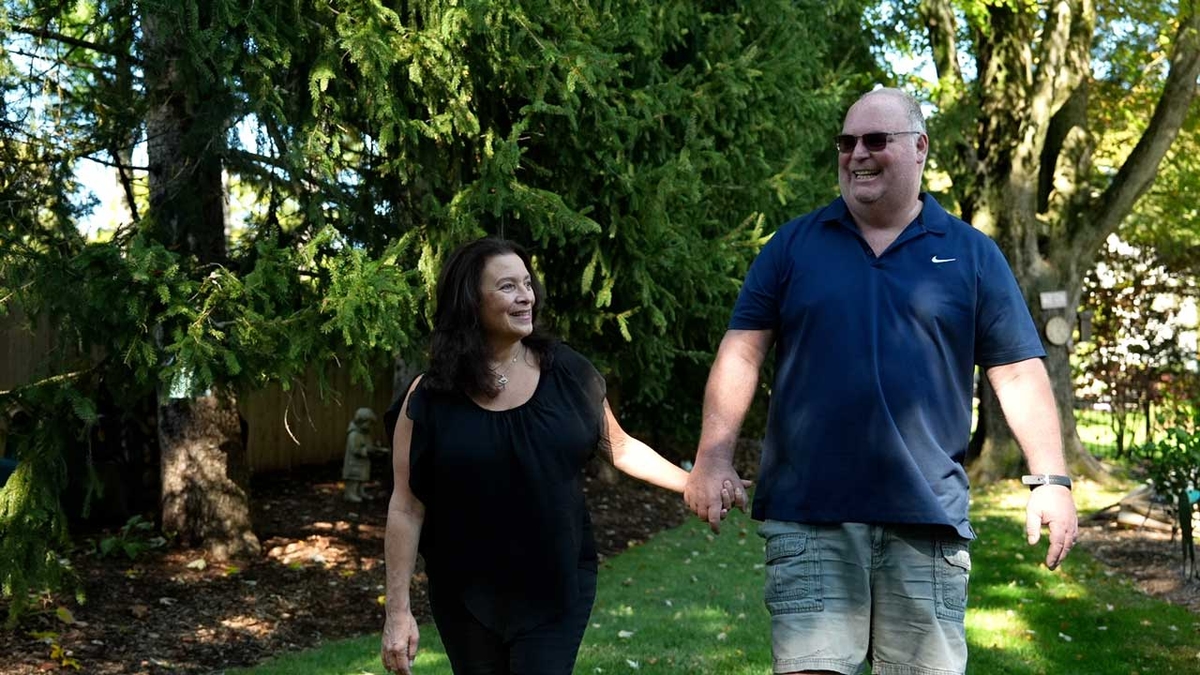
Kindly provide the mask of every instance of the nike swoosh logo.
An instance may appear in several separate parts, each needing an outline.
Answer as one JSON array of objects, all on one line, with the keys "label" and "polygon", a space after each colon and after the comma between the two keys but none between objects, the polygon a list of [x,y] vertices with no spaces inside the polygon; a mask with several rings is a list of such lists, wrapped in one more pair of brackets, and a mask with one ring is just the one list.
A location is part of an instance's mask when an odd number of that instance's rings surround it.
[{"label": "nike swoosh logo", "polygon": [[935,255],[931,258],[931,262],[938,264],[951,262],[956,261],[956,258],[950,258],[942,259]]}]

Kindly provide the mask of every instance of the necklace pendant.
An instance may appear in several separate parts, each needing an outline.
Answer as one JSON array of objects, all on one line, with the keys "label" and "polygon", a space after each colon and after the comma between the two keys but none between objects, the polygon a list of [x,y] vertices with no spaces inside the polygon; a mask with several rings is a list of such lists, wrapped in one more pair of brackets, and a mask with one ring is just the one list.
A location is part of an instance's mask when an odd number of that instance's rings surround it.
[{"label": "necklace pendant", "polygon": [[496,379],[496,384],[499,389],[504,389],[508,382],[506,375],[501,375]]}]

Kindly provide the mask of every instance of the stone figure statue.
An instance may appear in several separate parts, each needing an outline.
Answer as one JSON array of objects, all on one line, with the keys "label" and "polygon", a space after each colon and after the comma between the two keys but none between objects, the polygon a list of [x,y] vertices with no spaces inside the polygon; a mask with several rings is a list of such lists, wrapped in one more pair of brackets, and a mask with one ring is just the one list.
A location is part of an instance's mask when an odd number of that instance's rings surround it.
[{"label": "stone figure statue", "polygon": [[358,503],[365,499],[364,484],[370,480],[371,464],[371,454],[386,454],[386,448],[376,445],[372,433],[376,416],[372,410],[364,407],[358,409],[348,428],[343,470],[344,490],[344,501]]}]

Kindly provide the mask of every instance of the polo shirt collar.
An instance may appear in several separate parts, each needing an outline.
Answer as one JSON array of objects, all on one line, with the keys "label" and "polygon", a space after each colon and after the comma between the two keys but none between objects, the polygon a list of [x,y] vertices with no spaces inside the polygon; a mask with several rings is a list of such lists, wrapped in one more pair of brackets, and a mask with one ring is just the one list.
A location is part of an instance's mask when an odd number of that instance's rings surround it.
[{"label": "polo shirt collar", "polygon": [[[916,220],[916,225],[926,232],[942,235],[946,233],[950,216],[929,193],[923,192],[918,197],[923,201],[924,205]],[[848,228],[854,232],[859,231],[843,198],[839,196],[822,211],[818,221],[827,224],[839,224]]]}]

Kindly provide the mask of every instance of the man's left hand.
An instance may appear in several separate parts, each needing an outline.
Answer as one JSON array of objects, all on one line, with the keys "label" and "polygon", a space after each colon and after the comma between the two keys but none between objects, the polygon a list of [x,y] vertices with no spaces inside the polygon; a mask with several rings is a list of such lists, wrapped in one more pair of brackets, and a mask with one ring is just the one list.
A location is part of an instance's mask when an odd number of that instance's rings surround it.
[{"label": "man's left hand", "polygon": [[1030,545],[1036,545],[1040,539],[1042,526],[1047,526],[1049,530],[1049,545],[1046,561],[1047,568],[1054,570],[1060,565],[1076,542],[1078,534],[1078,520],[1076,508],[1070,488],[1057,485],[1043,485],[1031,491],[1027,507],[1026,528],[1027,540]]}]

